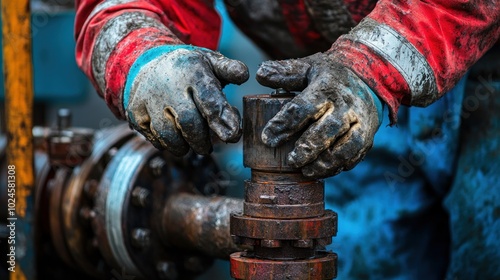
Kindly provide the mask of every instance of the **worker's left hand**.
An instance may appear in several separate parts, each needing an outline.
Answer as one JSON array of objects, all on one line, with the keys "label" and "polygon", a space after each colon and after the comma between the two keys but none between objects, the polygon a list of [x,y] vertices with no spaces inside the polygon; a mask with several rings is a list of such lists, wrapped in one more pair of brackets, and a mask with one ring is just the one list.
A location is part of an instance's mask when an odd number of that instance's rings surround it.
[{"label": "worker's left hand", "polygon": [[269,61],[262,64],[257,73],[257,79],[262,85],[294,91],[303,91],[282,108],[266,125],[262,134],[262,141],[272,147],[278,146],[297,133],[303,133],[295,144],[295,148],[288,156],[288,162],[292,167],[300,168],[305,176],[311,177],[322,178],[335,175],[344,170],[352,169],[365,155],[372,146],[374,136],[380,125],[382,118],[382,102],[364,82],[350,70],[338,64],[326,53],[318,53],[305,58],[280,61]]}]

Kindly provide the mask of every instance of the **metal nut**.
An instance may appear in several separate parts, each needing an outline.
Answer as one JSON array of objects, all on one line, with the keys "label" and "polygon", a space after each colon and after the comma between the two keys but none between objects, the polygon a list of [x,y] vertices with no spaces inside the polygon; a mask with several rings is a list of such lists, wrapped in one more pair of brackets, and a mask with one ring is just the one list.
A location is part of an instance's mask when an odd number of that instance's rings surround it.
[{"label": "metal nut", "polygon": [[133,230],[131,235],[132,239],[132,245],[138,248],[145,248],[149,246],[150,244],[150,237],[151,233],[149,229],[137,228]]},{"label": "metal nut", "polygon": [[160,177],[162,174],[163,167],[165,166],[166,162],[160,157],[156,157],[152,159],[151,159],[149,163],[149,166],[154,177]]},{"label": "metal nut", "polygon": [[138,186],[134,188],[132,192],[132,197],[131,197],[133,205],[141,207],[146,207],[149,203],[150,195],[150,191],[147,189]]}]

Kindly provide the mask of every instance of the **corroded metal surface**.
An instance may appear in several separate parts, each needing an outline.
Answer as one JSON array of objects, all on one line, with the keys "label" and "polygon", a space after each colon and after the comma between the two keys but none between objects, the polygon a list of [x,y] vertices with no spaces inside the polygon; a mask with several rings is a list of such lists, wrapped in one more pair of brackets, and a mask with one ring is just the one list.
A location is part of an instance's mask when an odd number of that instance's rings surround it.
[{"label": "corroded metal surface", "polygon": [[237,246],[232,240],[229,230],[230,213],[235,213],[242,212],[242,200],[233,198],[223,197],[207,197],[186,193],[180,193],[171,196],[166,203],[163,216],[162,225],[165,236],[165,241],[171,244],[175,244],[189,250],[195,250],[200,251],[210,256],[227,259],[231,253],[242,250],[242,246]]},{"label": "corroded metal surface", "polygon": [[271,148],[263,144],[260,136],[264,125],[294,96],[286,93],[271,95],[249,96],[244,98],[244,164],[252,169],[251,179],[245,182],[245,198],[243,212],[231,215],[230,230],[235,243],[252,247],[248,251],[232,254],[230,259],[231,269],[231,276],[237,279],[253,280],[276,279],[332,279],[336,277],[336,254],[323,251],[325,246],[330,244],[337,231],[337,213],[324,209],[324,181],[304,177],[300,171],[289,166],[287,162],[287,154],[293,149],[296,138],[291,139],[281,147]]},{"label": "corroded metal surface", "polygon": [[297,240],[302,239],[317,239],[331,237],[332,233],[336,233],[336,215],[334,212],[327,210],[324,214],[318,217],[295,219],[261,218],[250,217],[246,215],[233,214],[232,216],[233,234],[240,237],[259,239]]},{"label": "corroded metal surface", "polygon": [[[212,158],[194,154],[181,158],[157,150],[148,142],[125,126],[118,126],[110,129],[98,131],[92,142],[87,142],[93,151],[75,161],[67,161],[63,153],[49,153],[51,136],[64,137],[60,131],[46,128],[36,129],[37,146],[36,168],[37,172],[35,212],[38,251],[37,263],[42,269],[38,271],[45,278],[57,279],[61,275],[79,275],[74,279],[111,279],[123,274],[127,277],[141,276],[145,279],[193,279],[210,267],[215,257],[228,258],[229,254],[243,248],[233,244],[229,231],[230,212],[242,212],[242,200],[215,196],[224,193],[226,183],[217,181],[219,172]],[[3,154],[5,143],[0,137],[0,168],[5,169],[6,160]],[[55,269],[48,268],[45,263],[54,263]],[[64,127],[64,131],[73,131],[71,127]]]},{"label": "corroded metal surface", "polygon": [[50,235],[54,246],[61,259],[71,266],[74,266],[74,262],[69,251],[70,250],[65,241],[62,228],[61,217],[61,205],[63,193],[67,182],[72,171],[66,168],[61,168],[56,171],[53,179],[48,181],[48,190],[50,195],[49,214]]},{"label": "corroded metal surface", "polygon": [[244,145],[244,165],[253,169],[267,171],[290,172],[295,170],[287,164],[287,155],[293,148],[296,138],[289,139],[291,140],[280,147],[274,148],[268,147],[262,143],[261,138],[262,131],[266,123],[277,113],[276,109],[281,107],[290,101],[293,95],[284,95],[275,96],[268,95],[256,96],[244,96],[244,117],[243,121],[244,133],[243,141]]},{"label": "corroded metal surface", "polygon": [[281,173],[265,172],[253,170],[252,177],[250,181],[245,182],[245,198],[244,207],[245,215],[254,217],[292,219],[322,216],[324,209],[324,187],[322,181],[305,179],[301,174],[291,173]]}]

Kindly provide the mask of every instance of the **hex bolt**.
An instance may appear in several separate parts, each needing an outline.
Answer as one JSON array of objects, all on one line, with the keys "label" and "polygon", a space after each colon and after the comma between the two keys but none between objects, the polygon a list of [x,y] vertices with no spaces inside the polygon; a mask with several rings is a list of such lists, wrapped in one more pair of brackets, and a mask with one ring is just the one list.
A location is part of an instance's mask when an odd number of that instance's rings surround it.
[{"label": "hex bolt", "polygon": [[172,262],[163,261],[159,262],[158,261],[156,268],[160,279],[169,280],[174,280],[178,279],[179,276],[176,265]]},{"label": "hex bolt", "polygon": [[312,248],[313,246],[313,240],[309,239],[304,239],[306,240],[295,240],[292,242],[292,246],[299,248]]},{"label": "hex bolt", "polygon": [[163,167],[164,167],[166,163],[161,157],[158,156],[150,160],[149,165],[150,168],[154,177],[160,177],[162,174]]},{"label": "hex bolt", "polygon": [[59,131],[65,130],[71,127],[71,112],[69,109],[65,108],[62,108],[58,110],[57,115],[57,127]]},{"label": "hex bolt", "polygon": [[132,192],[132,204],[136,206],[142,207],[146,207],[149,203],[150,196],[150,192],[149,190],[139,186],[138,186],[134,188]]},{"label": "hex bolt", "polygon": [[137,229],[133,229],[131,234],[132,240],[132,245],[137,248],[143,249],[148,247],[150,244],[150,237],[151,233],[149,229],[139,228],[135,228]]},{"label": "hex bolt", "polygon": [[261,240],[260,243],[261,247],[272,248],[276,248],[281,247],[281,241],[277,240],[272,240],[263,239],[265,240]]}]

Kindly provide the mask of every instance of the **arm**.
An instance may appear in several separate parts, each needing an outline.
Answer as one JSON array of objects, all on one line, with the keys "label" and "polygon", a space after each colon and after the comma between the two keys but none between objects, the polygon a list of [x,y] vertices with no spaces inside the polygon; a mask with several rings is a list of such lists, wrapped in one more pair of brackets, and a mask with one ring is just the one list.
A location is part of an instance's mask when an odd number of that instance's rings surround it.
[{"label": "arm", "polygon": [[[216,49],[220,32],[220,18],[209,1],[172,1],[150,0],[76,0],[77,11],[75,25],[75,34],[77,42],[76,53],[77,63],[89,78],[100,95],[104,97],[108,105],[115,115],[120,118],[125,118],[125,112],[121,100],[126,78],[130,68],[137,58],[147,50],[158,46],[169,45],[190,44],[211,49]],[[198,4],[190,10],[192,3]],[[206,20],[202,20],[201,13]]]},{"label": "arm", "polygon": [[466,72],[500,37],[500,2],[487,0],[457,1],[436,0],[430,1],[403,1],[397,2],[384,0],[379,2],[373,12],[352,31],[335,42],[331,49],[335,57],[340,63],[353,71],[376,92],[390,108],[392,123],[396,122],[397,110],[400,104],[418,106],[425,106],[431,104],[452,88]]},{"label": "arm", "polygon": [[80,0],[77,4],[76,33],[77,44],[76,57],[78,64],[90,79],[99,93],[117,117],[127,119],[132,127],[142,134],[159,149],[166,149],[177,155],[184,155],[191,147],[196,153],[205,154],[211,152],[210,128],[224,142],[233,142],[238,140],[241,134],[240,117],[236,109],[228,104],[221,88],[228,83],[241,83],[248,79],[248,70],[243,63],[225,58],[219,53],[209,50],[216,48],[219,36],[220,20],[211,1],[110,0],[106,1]]},{"label": "arm", "polygon": [[380,124],[381,110],[380,100],[389,107],[392,123],[396,123],[397,110],[401,104],[420,106],[425,106],[435,101],[455,85],[465,73],[500,37],[500,2],[487,0],[461,1],[402,1],[384,0],[379,2],[373,11],[349,33],[340,37],[328,51],[297,60],[273,61],[263,63],[257,74],[258,81],[264,85],[303,91],[282,109],[265,127],[262,138],[269,146],[277,146],[294,134],[305,129],[288,158],[290,164],[301,169],[306,176],[327,177],[352,168],[362,159],[373,143],[373,138]]}]

